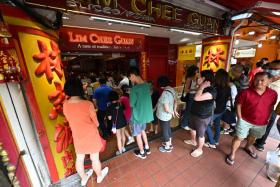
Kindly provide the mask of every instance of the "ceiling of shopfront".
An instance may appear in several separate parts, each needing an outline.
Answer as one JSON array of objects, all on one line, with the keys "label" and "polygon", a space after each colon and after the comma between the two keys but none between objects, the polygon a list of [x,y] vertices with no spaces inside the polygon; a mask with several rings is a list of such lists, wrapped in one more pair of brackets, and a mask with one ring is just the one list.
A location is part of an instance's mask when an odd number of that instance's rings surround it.
[{"label": "ceiling of shopfront", "polygon": [[89,16],[74,14],[69,14],[66,16],[70,19],[64,20],[63,21],[63,26],[81,27],[104,30],[119,32],[133,33],[138,34],[143,34],[149,36],[160,37],[169,38],[171,44],[190,43],[200,42],[203,38],[206,38],[210,36],[205,34],[199,35],[198,36],[176,32],[172,32],[167,28],[153,26],[150,28],[142,28],[138,26],[123,25],[123,24],[105,22],[90,20],[89,21]]}]

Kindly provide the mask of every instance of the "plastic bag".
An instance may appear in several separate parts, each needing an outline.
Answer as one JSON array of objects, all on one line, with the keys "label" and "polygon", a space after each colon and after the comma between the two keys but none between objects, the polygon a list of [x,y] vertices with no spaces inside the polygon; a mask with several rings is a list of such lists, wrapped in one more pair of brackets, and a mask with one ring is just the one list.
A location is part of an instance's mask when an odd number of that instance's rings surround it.
[{"label": "plastic bag", "polygon": [[116,130],[116,125],[117,124],[113,123],[112,128],[112,133],[115,134],[116,134],[117,128]]},{"label": "plastic bag", "polygon": [[266,167],[267,177],[272,181],[276,183],[280,175],[280,150],[278,147],[276,150],[272,151],[268,151],[266,157]]}]

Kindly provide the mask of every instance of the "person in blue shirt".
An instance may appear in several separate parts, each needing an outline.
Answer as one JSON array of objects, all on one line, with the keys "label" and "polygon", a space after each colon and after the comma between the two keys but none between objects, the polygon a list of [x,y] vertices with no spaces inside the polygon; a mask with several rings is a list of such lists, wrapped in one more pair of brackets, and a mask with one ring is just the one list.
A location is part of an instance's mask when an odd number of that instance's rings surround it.
[{"label": "person in blue shirt", "polygon": [[93,96],[93,100],[98,109],[97,113],[97,117],[99,122],[99,126],[102,132],[102,134],[103,138],[104,138],[108,137],[111,133],[112,124],[110,123],[105,124],[106,111],[108,100],[109,93],[112,91],[112,88],[106,85],[106,79],[104,78],[100,78],[99,80],[100,86],[94,92]]}]

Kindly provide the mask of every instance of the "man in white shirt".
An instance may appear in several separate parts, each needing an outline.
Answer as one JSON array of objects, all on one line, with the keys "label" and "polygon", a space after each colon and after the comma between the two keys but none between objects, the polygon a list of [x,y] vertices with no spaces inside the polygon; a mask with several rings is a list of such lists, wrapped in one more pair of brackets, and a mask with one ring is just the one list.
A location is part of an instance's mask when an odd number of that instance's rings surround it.
[{"label": "man in white shirt", "polygon": [[122,85],[128,85],[129,87],[129,80],[127,76],[123,73],[120,74],[120,75],[122,79],[119,84],[118,86],[120,89]]}]

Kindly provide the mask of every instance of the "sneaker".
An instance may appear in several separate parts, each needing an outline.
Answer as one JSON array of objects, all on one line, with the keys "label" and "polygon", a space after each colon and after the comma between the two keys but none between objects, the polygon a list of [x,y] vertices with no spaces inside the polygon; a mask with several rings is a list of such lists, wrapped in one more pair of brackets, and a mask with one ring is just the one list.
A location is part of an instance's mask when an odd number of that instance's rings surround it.
[{"label": "sneaker", "polygon": [[191,140],[184,140],[184,143],[195,146],[197,145],[196,141],[195,143]]},{"label": "sneaker", "polygon": [[263,152],[264,150],[264,146],[256,144],[254,144],[255,148],[259,151]]},{"label": "sneaker", "polygon": [[209,148],[216,149],[217,148],[215,143],[214,145],[209,143],[210,142],[206,142],[204,145],[204,146]]},{"label": "sneaker", "polygon": [[128,145],[135,142],[134,138],[132,137],[130,138],[129,138],[128,142],[125,144]]},{"label": "sneaker", "polygon": [[160,146],[159,149],[160,152],[171,152],[173,150],[171,148],[167,148],[164,146]]},{"label": "sneaker", "polygon": [[107,167],[103,168],[101,172],[101,176],[99,177],[97,177],[97,183],[101,183],[106,176],[107,176],[109,169],[110,168]]},{"label": "sneaker", "polygon": [[232,133],[234,130],[231,128],[227,128],[229,129],[225,129],[221,131],[221,134],[225,134],[226,135]]},{"label": "sneaker", "polygon": [[151,153],[150,148],[146,149],[145,147],[144,149],[145,153],[148,155],[152,154]]},{"label": "sneaker", "polygon": [[118,151],[116,151],[116,156],[118,156],[122,154],[122,152]]},{"label": "sneaker", "polygon": [[[162,146],[164,146],[165,148],[166,144],[165,142],[164,142],[162,142]],[[174,148],[172,144],[171,143],[170,148],[172,150]]]},{"label": "sneaker", "polygon": [[145,151],[142,155],[140,151],[141,150],[135,150],[134,152],[135,156],[136,156],[142,159],[146,159],[146,153]]},{"label": "sneaker", "polygon": [[124,147],[123,146],[122,153],[126,152],[126,148]]},{"label": "sneaker", "polygon": [[85,180],[81,180],[81,186],[86,186],[87,183],[89,179],[92,175],[93,173],[93,169],[89,169],[86,173],[87,176]]},{"label": "sneaker", "polygon": [[186,127],[182,127],[183,129],[188,131],[191,130],[188,126],[184,126]]}]

